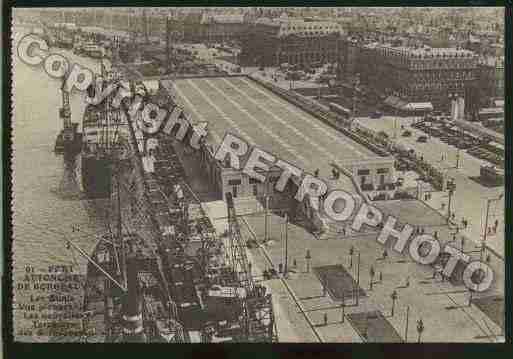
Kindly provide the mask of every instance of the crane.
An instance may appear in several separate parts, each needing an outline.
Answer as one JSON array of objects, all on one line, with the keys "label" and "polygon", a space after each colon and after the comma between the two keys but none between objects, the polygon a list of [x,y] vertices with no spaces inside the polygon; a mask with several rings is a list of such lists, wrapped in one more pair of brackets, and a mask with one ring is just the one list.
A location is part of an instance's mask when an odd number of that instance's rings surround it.
[{"label": "crane", "polygon": [[229,235],[229,256],[231,264],[241,285],[245,290],[247,295],[253,292],[255,286],[251,274],[249,270],[249,266],[245,248],[236,214],[233,198],[231,192],[226,194],[228,215],[228,223],[229,227],[228,231]]},{"label": "crane", "polygon": [[60,154],[64,154],[65,158],[70,159],[75,157],[81,151],[81,139],[82,141],[81,133],[78,132],[78,123],[71,121],[71,110],[69,94],[65,87],[65,83],[64,79],[61,88],[62,102],[62,106],[59,110],[59,117],[62,119],[63,127],[57,137],[55,145],[55,153]]},{"label": "crane", "polygon": [[261,285],[255,285],[249,264],[246,254],[246,250],[238,222],[232,194],[227,192],[226,198],[228,215],[229,252],[229,256],[232,267],[236,274],[239,284],[244,290],[244,296],[240,295],[243,310],[241,319],[242,337],[244,341],[253,342],[272,342],[276,340],[275,329],[275,323],[271,297],[271,294],[266,294],[266,288]]}]

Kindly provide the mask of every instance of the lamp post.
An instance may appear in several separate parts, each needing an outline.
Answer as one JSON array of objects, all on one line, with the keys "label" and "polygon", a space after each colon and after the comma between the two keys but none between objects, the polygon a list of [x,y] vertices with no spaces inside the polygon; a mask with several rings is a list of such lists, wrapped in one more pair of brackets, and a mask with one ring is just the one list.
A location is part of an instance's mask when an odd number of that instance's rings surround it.
[{"label": "lamp post", "polygon": [[421,186],[420,181],[421,183],[421,179],[422,178],[418,177],[414,180],[417,182],[417,200],[421,199]]},{"label": "lamp post", "polygon": [[356,294],[356,304],[358,307],[359,303],[359,295],[360,289],[359,285],[360,263],[360,252],[358,252],[357,272],[357,277]]},{"label": "lamp post", "polygon": [[406,315],[405,332],[405,342],[407,343],[408,338],[408,334],[409,318],[409,311],[410,307],[408,306],[407,305]]},{"label": "lamp post", "polygon": [[[456,155],[456,169],[459,169],[460,159],[460,148],[458,143],[458,145]],[[464,130],[462,129],[460,129],[461,139],[462,142],[463,140]]]},{"label": "lamp post", "polygon": [[488,228],[489,211],[491,202],[500,201],[504,195],[504,193],[502,193],[496,198],[487,199],[487,207],[486,211],[485,224],[481,249],[480,258],[481,261],[483,261],[483,258],[485,250],[485,243],[487,238]]},{"label": "lamp post", "polygon": [[285,214],[285,263],[284,274],[286,275],[288,271],[288,214]]},{"label": "lamp post", "polygon": [[342,292],[342,300],[341,307],[342,311],[341,322],[344,323],[345,317],[345,294],[346,293]]},{"label": "lamp post", "polygon": [[371,266],[370,269],[370,290],[372,290],[373,286],[373,280],[375,273],[375,271],[373,266]]},{"label": "lamp post", "polygon": [[417,341],[419,344],[421,341],[421,337],[422,333],[424,330],[424,325],[422,319],[419,319],[417,323],[418,340]]},{"label": "lamp post", "polygon": [[456,186],[454,178],[451,178],[451,179],[447,181],[447,186],[449,198],[448,205],[447,224],[448,223],[450,222],[451,212],[451,207],[452,197],[456,188]]},{"label": "lamp post", "polygon": [[351,246],[349,250],[350,260],[350,266],[348,267],[352,268],[353,262],[354,246]]},{"label": "lamp post", "polygon": [[305,257],[306,261],[306,272],[309,273],[310,269],[310,262],[311,258],[310,249],[309,251],[307,248]]},{"label": "lamp post", "polygon": [[394,290],[391,295],[392,303],[391,313],[391,317],[395,316],[394,315],[395,301],[397,300],[398,294],[397,296],[397,292],[398,291]]},{"label": "lamp post", "polygon": [[368,340],[368,329],[369,325],[368,316],[368,312],[366,309],[365,314],[365,323],[364,332],[362,333],[364,338],[367,343]]}]

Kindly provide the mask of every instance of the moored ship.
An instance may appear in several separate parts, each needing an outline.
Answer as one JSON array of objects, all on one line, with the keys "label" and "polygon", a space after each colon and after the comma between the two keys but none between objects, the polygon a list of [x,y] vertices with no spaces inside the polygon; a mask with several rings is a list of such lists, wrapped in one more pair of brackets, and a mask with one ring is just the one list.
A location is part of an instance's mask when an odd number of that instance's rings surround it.
[{"label": "moored ship", "polygon": [[[270,342],[277,340],[271,296],[264,287],[253,282],[245,252],[232,201],[229,206],[229,237],[224,239],[218,236],[200,201],[188,185],[184,170],[174,147],[178,143],[173,134],[179,130],[169,125],[168,130],[149,135],[142,130],[143,122],[139,116],[130,117],[124,104],[118,108],[112,106],[113,94],[100,104],[87,106],[83,124],[84,148],[82,155],[82,178],[84,189],[90,199],[105,198],[110,202],[106,219],[108,232],[100,237],[90,256],[77,248],[89,260],[84,297],[84,335],[87,341],[104,342]],[[153,103],[172,111],[176,106],[168,92],[157,82],[131,81],[129,87],[133,93],[143,91],[144,103]],[[193,126],[188,129],[186,139],[192,136]],[[168,124],[164,119],[162,128]]]}]

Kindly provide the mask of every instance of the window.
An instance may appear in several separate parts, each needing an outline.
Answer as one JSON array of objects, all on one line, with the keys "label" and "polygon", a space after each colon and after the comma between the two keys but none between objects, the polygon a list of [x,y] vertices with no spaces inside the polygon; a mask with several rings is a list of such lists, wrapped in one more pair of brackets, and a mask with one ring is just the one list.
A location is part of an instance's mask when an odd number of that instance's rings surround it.
[{"label": "window", "polygon": [[233,196],[233,198],[237,198],[238,191],[238,187],[237,186],[233,186],[232,190]]},{"label": "window", "polygon": [[368,169],[362,169],[357,171],[357,175],[362,175],[360,176],[368,175],[370,174],[370,170]]},{"label": "window", "polygon": [[241,180],[239,179],[231,179],[233,180],[228,180],[228,185],[230,185],[234,186],[239,185],[241,184]]},{"label": "window", "polygon": [[385,177],[382,173],[380,176],[380,185],[384,185],[385,181]]},{"label": "window", "polygon": [[389,168],[379,168],[378,170],[377,168],[377,173],[380,174],[387,173],[389,172]]},{"label": "window", "polygon": [[256,184],[260,183],[260,180],[253,178],[250,177],[249,179],[249,183],[252,184]]}]

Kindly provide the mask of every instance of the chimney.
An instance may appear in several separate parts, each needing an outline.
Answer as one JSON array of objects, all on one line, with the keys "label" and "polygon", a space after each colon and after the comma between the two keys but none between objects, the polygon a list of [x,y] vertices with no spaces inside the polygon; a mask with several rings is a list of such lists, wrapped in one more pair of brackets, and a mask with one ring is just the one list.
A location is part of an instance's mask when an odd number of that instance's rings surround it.
[{"label": "chimney", "polygon": [[141,342],[146,342],[146,337],[143,328],[141,292],[138,277],[137,259],[134,253],[128,256],[126,264],[127,268],[127,291],[124,296],[122,306],[123,338],[125,342],[130,342],[134,343]]}]

